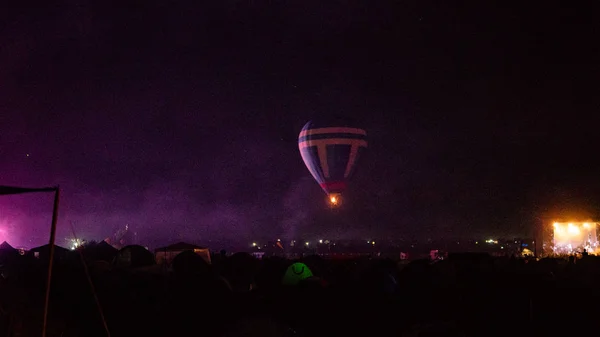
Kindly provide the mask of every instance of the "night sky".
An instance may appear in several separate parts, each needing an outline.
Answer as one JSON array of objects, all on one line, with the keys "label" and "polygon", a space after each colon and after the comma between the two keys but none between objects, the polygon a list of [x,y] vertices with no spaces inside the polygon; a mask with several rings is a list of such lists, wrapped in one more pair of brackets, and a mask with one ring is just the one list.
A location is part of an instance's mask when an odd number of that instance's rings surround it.
[{"label": "night sky", "polygon": [[[531,235],[535,223],[554,216],[600,217],[600,186],[598,148],[600,49],[600,17],[592,2],[510,2],[392,1],[130,1],[72,1],[50,6],[47,2],[18,1],[0,11],[0,185],[37,187],[60,184],[62,191],[58,243],[70,234],[71,222],[81,237],[100,240],[126,224],[135,228],[141,241],[156,244],[183,240],[199,243],[212,239],[248,240],[281,237],[367,238],[371,237],[430,238]],[[369,151],[363,158],[347,193],[344,208],[332,213],[325,205],[325,196],[301,161],[296,136],[307,120],[340,114],[355,119],[369,131]],[[0,235],[17,245],[43,244],[47,240],[53,196],[28,194],[0,198]]]}]

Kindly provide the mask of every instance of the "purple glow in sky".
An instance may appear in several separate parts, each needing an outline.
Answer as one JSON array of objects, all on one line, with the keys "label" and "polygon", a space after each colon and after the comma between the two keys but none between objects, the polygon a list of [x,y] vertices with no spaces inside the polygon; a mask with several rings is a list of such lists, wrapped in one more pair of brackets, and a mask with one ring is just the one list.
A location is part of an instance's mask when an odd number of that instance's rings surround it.
[{"label": "purple glow in sky", "polygon": [[[126,224],[136,228],[141,242],[164,244],[180,239],[200,244],[212,238],[249,241],[286,235],[413,237],[417,238],[484,235],[529,235],[537,218],[550,213],[568,197],[569,204],[599,217],[600,186],[596,178],[597,85],[599,52],[594,43],[599,21],[577,14],[594,12],[581,3],[567,9],[557,3],[507,5],[501,8],[485,1],[468,9],[441,2],[415,1],[344,4],[302,1],[289,3],[191,2],[170,5],[145,1],[125,8],[120,1],[68,1],[61,6],[39,1],[19,2],[1,10],[0,87],[0,184],[33,187],[60,184],[63,190],[59,222],[59,238],[70,236],[71,221],[82,238],[102,239]],[[324,196],[297,154],[296,136],[307,120],[332,114],[350,115],[369,131],[369,148],[345,197],[345,208],[334,215],[324,207]],[[47,240],[52,200],[48,194],[0,197],[0,224],[15,245],[41,245]]]}]

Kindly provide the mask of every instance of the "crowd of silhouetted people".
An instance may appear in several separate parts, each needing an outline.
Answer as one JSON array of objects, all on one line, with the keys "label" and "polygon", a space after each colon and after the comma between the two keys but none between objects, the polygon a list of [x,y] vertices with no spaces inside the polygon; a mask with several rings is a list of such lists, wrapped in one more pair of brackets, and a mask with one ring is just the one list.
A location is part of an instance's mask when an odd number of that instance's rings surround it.
[{"label": "crowd of silhouetted people", "polygon": [[[452,254],[442,261],[417,260],[409,262],[367,258],[338,261],[309,256],[293,261],[278,257],[265,257],[259,260],[246,253],[226,254],[222,252],[213,254],[210,263],[192,251],[182,252],[167,264],[155,265],[152,253],[140,247],[124,248],[114,256],[95,251],[93,245],[55,258],[47,332],[47,336],[108,336],[116,337],[153,336],[484,336],[558,336],[595,335],[600,263],[593,255],[578,259],[546,258],[542,259],[494,258],[484,254]],[[41,336],[48,260],[47,256],[2,252],[1,256],[0,301],[0,336]]]}]

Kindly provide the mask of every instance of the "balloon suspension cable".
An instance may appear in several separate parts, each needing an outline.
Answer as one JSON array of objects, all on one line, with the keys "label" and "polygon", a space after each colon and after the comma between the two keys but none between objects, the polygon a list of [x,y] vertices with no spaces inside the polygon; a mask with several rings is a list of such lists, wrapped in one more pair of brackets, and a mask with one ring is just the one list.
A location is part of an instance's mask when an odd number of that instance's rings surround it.
[{"label": "balloon suspension cable", "polygon": [[[83,255],[83,247],[78,247],[77,251],[79,252],[80,260],[83,266],[85,274],[97,307],[106,333],[106,336],[109,337],[111,336],[110,331],[105,318],[103,310],[89,271],[87,264]],[[70,223],[73,237],[78,243],[79,240],[76,234],[73,222]]]}]

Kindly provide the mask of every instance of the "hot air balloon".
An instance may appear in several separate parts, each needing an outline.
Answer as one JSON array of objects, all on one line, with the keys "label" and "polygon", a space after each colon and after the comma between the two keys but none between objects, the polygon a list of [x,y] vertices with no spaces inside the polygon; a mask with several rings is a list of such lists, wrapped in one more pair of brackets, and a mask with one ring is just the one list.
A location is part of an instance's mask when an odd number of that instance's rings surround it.
[{"label": "hot air balloon", "polygon": [[341,194],[346,188],[349,180],[352,176],[361,153],[367,148],[367,134],[365,130],[352,125],[336,123],[317,123],[310,120],[302,129],[299,135],[298,144],[303,161],[314,178],[328,196],[331,206],[338,206],[341,202]]}]

